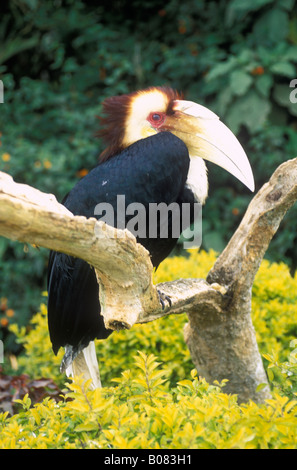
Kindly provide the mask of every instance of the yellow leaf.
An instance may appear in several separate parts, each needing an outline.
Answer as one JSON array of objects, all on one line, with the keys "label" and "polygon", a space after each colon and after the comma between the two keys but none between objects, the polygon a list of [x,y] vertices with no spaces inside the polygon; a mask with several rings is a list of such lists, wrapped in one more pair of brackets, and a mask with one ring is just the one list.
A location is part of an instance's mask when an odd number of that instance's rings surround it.
[{"label": "yellow leaf", "polygon": [[80,412],[89,412],[90,410],[90,409],[87,403],[84,403],[77,400],[73,400],[75,401],[70,402],[69,406],[73,409]]},{"label": "yellow leaf", "polygon": [[83,423],[79,425],[76,426],[75,429],[76,432],[89,431],[98,430],[98,423],[94,422],[89,422],[91,423]]}]

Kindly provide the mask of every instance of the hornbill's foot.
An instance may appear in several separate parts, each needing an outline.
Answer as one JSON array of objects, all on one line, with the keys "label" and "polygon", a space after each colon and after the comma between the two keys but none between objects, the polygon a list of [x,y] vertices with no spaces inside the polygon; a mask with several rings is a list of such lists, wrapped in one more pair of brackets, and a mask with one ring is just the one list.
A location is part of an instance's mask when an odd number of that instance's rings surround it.
[{"label": "hornbill's foot", "polygon": [[172,305],[172,303],[171,298],[159,290],[157,290],[160,302],[163,310],[165,309],[165,301],[168,302],[170,308]]}]

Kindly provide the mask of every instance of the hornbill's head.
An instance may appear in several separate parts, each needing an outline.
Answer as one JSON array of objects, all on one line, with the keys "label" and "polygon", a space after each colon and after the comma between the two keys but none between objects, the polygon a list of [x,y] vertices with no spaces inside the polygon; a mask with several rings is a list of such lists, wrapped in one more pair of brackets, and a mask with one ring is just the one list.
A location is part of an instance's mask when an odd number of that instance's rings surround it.
[{"label": "hornbill's head", "polygon": [[179,94],[170,88],[164,87],[152,87],[129,94],[108,98],[103,103],[103,110],[104,116],[101,120],[102,128],[98,135],[107,143],[107,148],[101,155],[102,162],[137,141],[163,131],[169,131],[182,140],[187,146],[191,162],[199,162],[203,164],[201,158],[213,162],[228,171],[243,183],[252,191],[254,190],[254,180],[250,165],[244,150],[235,136],[219,119],[217,115],[203,106],[190,101],[183,100]]}]

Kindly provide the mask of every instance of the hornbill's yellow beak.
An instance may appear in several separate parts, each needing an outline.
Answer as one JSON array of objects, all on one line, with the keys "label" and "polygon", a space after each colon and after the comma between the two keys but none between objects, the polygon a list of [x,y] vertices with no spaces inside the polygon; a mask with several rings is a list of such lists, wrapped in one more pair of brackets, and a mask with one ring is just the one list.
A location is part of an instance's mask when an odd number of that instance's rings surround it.
[{"label": "hornbill's yellow beak", "polygon": [[189,152],[191,158],[199,157],[212,162],[225,169],[248,187],[253,192],[255,187],[253,175],[249,161],[241,145],[229,128],[220,121],[217,115],[203,106],[190,101],[178,100],[174,100],[174,114],[167,116],[164,127],[182,140],[187,145]]}]

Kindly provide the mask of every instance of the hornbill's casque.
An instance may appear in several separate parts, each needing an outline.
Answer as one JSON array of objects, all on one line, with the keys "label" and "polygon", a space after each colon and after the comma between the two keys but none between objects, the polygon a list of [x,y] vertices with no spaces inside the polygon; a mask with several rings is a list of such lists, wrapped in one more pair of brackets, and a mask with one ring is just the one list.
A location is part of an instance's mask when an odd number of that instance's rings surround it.
[{"label": "hornbill's casque", "polygon": [[[150,203],[192,203],[197,202],[204,203],[208,192],[207,172],[204,159],[215,163],[231,173],[253,191],[254,183],[252,172],[246,155],[237,139],[215,114],[206,108],[193,102],[182,100],[178,93],[167,87],[153,87],[121,96],[108,98],[103,103],[100,137],[106,142],[106,148],[101,155],[99,165],[77,183],[62,203],[75,215],[95,217],[94,208],[100,202],[110,203],[116,212],[117,202],[117,195],[124,195],[126,205],[135,202],[142,203],[147,209]],[[50,336],[55,355],[62,346],[66,349],[62,367],[71,374],[71,368],[78,354],[82,351],[90,369],[98,369],[93,340],[107,338],[112,331],[106,329],[100,311],[97,279],[93,268],[83,260],[61,253],[51,252],[48,271],[48,320]],[[178,239],[171,237],[169,232],[169,238],[139,238],[138,240],[150,253],[153,266],[157,267],[170,254]],[[97,386],[100,381],[98,374],[91,371],[89,376],[97,375]]]}]

